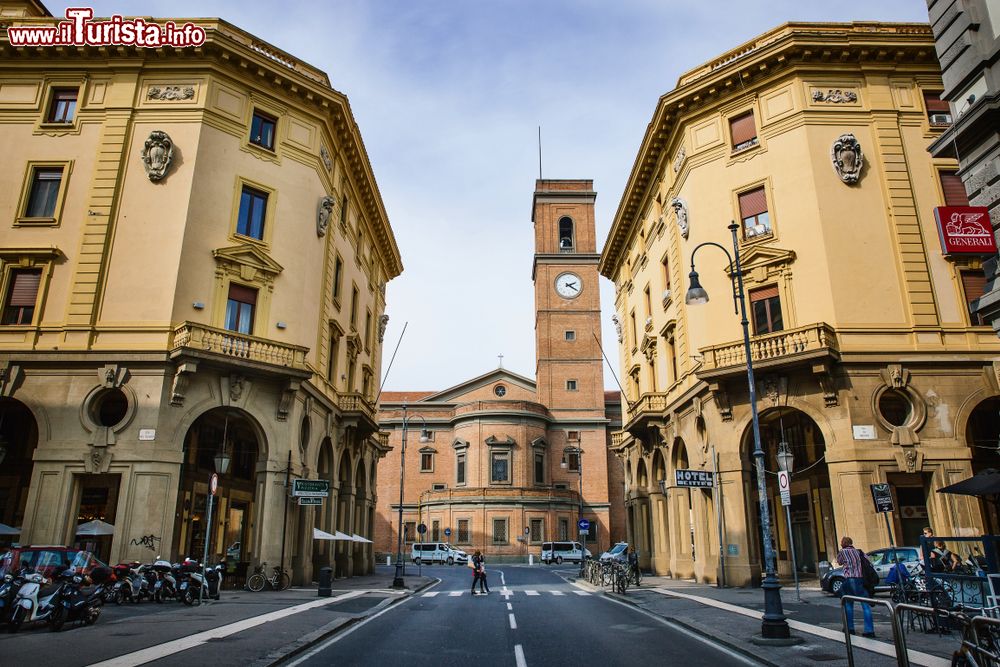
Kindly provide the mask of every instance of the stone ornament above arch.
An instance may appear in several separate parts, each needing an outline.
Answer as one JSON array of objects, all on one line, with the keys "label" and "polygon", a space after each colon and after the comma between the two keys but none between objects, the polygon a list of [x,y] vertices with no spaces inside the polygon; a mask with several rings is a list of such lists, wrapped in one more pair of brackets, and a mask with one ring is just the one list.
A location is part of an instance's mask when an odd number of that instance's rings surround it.
[{"label": "stone ornament above arch", "polygon": [[460,439],[461,438],[456,438],[452,445],[453,449],[457,450],[464,449],[468,449],[470,445],[469,441]]},{"label": "stone ornament above arch", "polygon": [[153,130],[145,141],[141,154],[141,158],[148,178],[153,182],[158,182],[165,178],[174,159],[174,143],[166,132],[159,130]]},{"label": "stone ornament above arch", "polygon": [[[920,443],[917,434],[925,424],[927,415],[927,406],[923,397],[910,384],[910,373],[899,364],[891,364],[879,372],[883,382],[872,394],[870,407],[875,419],[881,427],[891,434],[890,441],[893,445],[910,446]],[[880,409],[880,403],[886,392],[895,392],[909,403],[909,413],[905,423],[897,425],[888,421]]]},{"label": "stone ornament above arch", "polygon": [[853,133],[844,133],[835,140],[831,148],[831,160],[835,171],[842,182],[849,185],[857,183],[860,179],[864,158],[860,144]]},{"label": "stone ornament above arch", "polygon": [[0,397],[11,398],[20,386],[24,378],[24,372],[22,367],[18,364],[13,364],[8,360],[0,361]]}]

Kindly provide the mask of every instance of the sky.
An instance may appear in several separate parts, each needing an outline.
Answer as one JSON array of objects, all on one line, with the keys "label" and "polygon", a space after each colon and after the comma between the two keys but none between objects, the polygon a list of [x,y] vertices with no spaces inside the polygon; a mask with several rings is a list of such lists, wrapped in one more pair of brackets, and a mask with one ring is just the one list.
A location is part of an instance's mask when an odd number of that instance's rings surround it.
[{"label": "sky", "polygon": [[[94,2],[95,15],[123,14],[162,17],[218,16],[328,73],[333,87],[349,96],[403,260],[404,273],[388,284],[383,383],[385,390],[441,390],[496,368],[502,353],[504,367],[533,379],[535,373],[532,198],[538,167],[538,129],[541,125],[543,177],[594,179],[597,239],[603,245],[644,133],[659,97],[674,87],[680,74],[786,21],[928,21],[925,0],[687,0],[356,0],[298,1],[134,0]],[[618,374],[618,349],[612,322],[614,286],[602,277],[602,338],[605,351]],[[46,2],[51,13],[61,17],[66,6]],[[605,387],[617,387],[605,365]],[[398,353],[390,369],[389,361],[398,342]]]}]

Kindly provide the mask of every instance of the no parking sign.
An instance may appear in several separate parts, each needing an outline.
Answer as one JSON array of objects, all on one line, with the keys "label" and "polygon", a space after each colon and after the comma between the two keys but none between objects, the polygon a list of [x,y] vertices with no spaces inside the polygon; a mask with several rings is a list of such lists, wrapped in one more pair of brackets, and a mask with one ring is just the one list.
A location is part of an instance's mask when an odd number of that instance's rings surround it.
[{"label": "no parking sign", "polygon": [[784,506],[788,506],[791,504],[790,491],[790,474],[786,471],[780,471],[778,474],[778,485],[780,493],[781,503]]}]

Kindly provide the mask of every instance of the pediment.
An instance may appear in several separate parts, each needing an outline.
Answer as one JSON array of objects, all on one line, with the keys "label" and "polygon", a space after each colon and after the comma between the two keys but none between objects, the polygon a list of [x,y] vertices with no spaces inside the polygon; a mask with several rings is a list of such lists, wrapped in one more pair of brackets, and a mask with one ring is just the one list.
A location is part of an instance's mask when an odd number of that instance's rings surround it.
[{"label": "pediment", "polygon": [[421,399],[428,402],[461,402],[465,396],[483,388],[498,382],[505,382],[513,385],[517,385],[531,392],[536,392],[536,386],[533,380],[503,368],[499,368],[449,388]]},{"label": "pediment", "polygon": [[752,247],[741,254],[740,258],[742,267],[745,272],[749,272],[757,268],[791,264],[795,260],[796,256],[794,251],[768,246],[758,245]]},{"label": "pediment", "polygon": [[511,436],[507,435],[504,440],[498,439],[494,434],[485,439],[485,445],[492,447],[512,447],[516,446],[516,441]]},{"label": "pediment", "polygon": [[283,267],[271,258],[261,249],[253,245],[242,245],[220,248],[213,251],[213,255],[217,262],[225,263],[266,273],[275,276],[283,272]]}]

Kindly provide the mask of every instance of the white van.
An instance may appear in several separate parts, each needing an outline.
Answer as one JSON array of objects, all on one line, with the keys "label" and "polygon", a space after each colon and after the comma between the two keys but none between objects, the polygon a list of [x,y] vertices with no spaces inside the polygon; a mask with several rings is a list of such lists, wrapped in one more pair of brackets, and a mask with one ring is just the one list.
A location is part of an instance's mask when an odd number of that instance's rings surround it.
[{"label": "white van", "polygon": [[541,557],[542,562],[546,564],[555,563],[560,564],[565,561],[574,562],[580,562],[583,557],[589,558],[593,556],[589,550],[584,550],[581,544],[577,542],[544,542],[542,546]]},{"label": "white van", "polygon": [[411,550],[411,560],[415,564],[445,563],[449,565],[458,564],[466,564],[469,557],[465,552],[454,548],[450,545],[446,543],[435,543],[413,543]]}]

